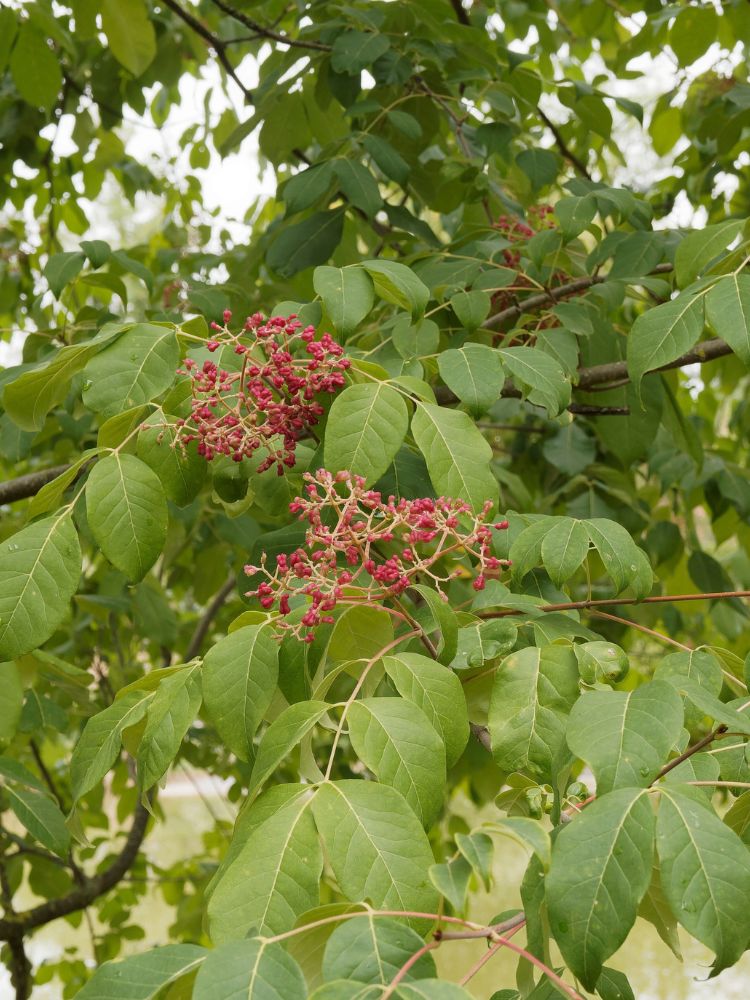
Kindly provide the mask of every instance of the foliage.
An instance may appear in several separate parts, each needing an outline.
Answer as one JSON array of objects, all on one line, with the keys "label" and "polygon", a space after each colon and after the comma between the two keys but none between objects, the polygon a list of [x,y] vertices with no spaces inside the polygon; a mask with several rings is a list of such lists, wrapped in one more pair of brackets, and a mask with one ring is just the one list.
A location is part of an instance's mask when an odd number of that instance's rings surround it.
[{"label": "foliage", "polygon": [[[0,884],[2,956],[19,1000],[50,979],[80,998],[468,998],[481,968],[502,948],[518,954],[518,975],[497,997],[632,997],[627,973],[607,965],[640,916],[678,953],[677,924],[714,953],[713,975],[738,961],[750,939],[750,793],[747,641],[750,576],[747,367],[750,357],[750,205],[742,176],[749,127],[746,3],[667,5],[655,0],[313,2],[18,0],[0,9],[2,214],[1,325],[23,352],[0,376]],[[236,824],[218,817],[191,854],[164,868],[148,857],[148,832],[164,821],[159,791],[175,768],[219,778]],[[222,160],[256,149],[275,187],[232,224],[204,205],[204,184]],[[529,851],[518,908],[486,922],[475,917],[493,883],[495,843],[510,836]],[[90,926],[91,951],[32,966],[26,946],[36,930],[59,919]],[[152,883],[176,911],[167,941],[141,926],[135,909]],[[666,93],[650,96],[643,77],[668,45],[676,63]],[[176,134],[178,149],[162,158],[139,153],[138,130]],[[477,939],[474,967],[449,965],[451,941]],[[636,141],[655,168],[622,183]],[[154,226],[133,222],[146,206]]]}]

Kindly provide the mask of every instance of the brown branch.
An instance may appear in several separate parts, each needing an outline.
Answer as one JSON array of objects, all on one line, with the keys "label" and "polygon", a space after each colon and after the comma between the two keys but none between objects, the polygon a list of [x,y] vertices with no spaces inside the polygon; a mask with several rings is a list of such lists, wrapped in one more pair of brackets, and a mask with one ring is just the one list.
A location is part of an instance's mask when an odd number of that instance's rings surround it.
[{"label": "brown branch", "polygon": [[[676,603],[703,600],[714,600],[734,598],[750,598],[750,590],[739,590],[726,592],[709,592],[694,594],[664,595],[658,595],[641,598],[617,598],[599,599],[543,605],[538,606],[538,610],[548,612],[591,609],[601,607],[614,607],[620,605],[671,603]],[[515,609],[507,609],[502,611],[479,613],[478,618],[495,618],[513,616],[526,613]]]},{"label": "brown branch", "polygon": [[30,909],[0,919],[0,940],[11,942],[31,930],[74,912],[84,909],[100,896],[107,892],[120,881],[136,860],[147,829],[149,813],[146,807],[139,802],[133,814],[133,822],[122,850],[105,870],[94,876],[84,876],[80,884],[63,896],[49,900]]},{"label": "brown branch", "polygon": [[[25,950],[22,930],[18,930],[6,939],[11,956],[9,968],[11,983],[15,991],[16,1000],[27,1000],[31,992],[31,965]],[[15,916],[12,900],[12,890],[8,879],[4,861],[0,859],[0,897],[2,901],[4,912],[9,915],[11,919]]]},{"label": "brown branch", "polygon": [[[702,364],[733,353],[731,347],[724,341],[718,338],[703,342],[673,361],[652,370],[665,371],[697,363]],[[595,366],[579,371],[578,389],[585,389],[593,385],[598,385],[621,379],[629,379],[629,375],[626,361],[618,361]]]},{"label": "brown branch", "polygon": [[728,727],[722,724],[691,746],[686,749],[682,754],[670,761],[662,768],[650,784],[652,785],[665,775],[695,754],[699,752],[709,745],[726,732]]},{"label": "brown branch", "polygon": [[248,104],[254,102],[253,92],[246,87],[239,78],[226,53],[226,44],[209,30],[204,24],[190,13],[182,9],[175,0],[160,0],[164,5],[174,13],[209,45],[215,51],[221,65],[242,91]]},{"label": "brown branch", "polygon": [[558,127],[551,120],[540,107],[537,107],[537,112],[544,123],[552,133],[558,148],[563,157],[568,160],[578,173],[590,181],[592,180],[591,174],[583,161],[575,154],[570,149],[564,139]]},{"label": "brown branch", "polygon": [[209,604],[197,625],[185,652],[185,660],[189,661],[199,653],[204,639],[214,619],[236,585],[236,577],[232,574],[225,582]]},{"label": "brown branch", "polygon": [[473,737],[489,752],[491,752],[491,740],[489,731],[487,727],[470,721],[470,730]]},{"label": "brown branch", "polygon": [[260,36],[293,47],[309,49],[320,51],[331,51],[332,46],[316,41],[308,41],[292,38],[287,35],[277,32],[270,28],[266,27],[255,21],[223,0],[211,0],[212,3],[230,17],[254,32],[256,37]]},{"label": "brown branch", "polygon": [[65,464],[26,474],[0,484],[0,505],[14,502],[18,500],[25,499],[36,495],[40,489],[66,471],[70,466]]},{"label": "brown branch", "polygon": [[467,10],[463,6],[461,0],[450,0],[451,6],[452,6],[457,19],[462,25],[469,26],[471,25]]}]

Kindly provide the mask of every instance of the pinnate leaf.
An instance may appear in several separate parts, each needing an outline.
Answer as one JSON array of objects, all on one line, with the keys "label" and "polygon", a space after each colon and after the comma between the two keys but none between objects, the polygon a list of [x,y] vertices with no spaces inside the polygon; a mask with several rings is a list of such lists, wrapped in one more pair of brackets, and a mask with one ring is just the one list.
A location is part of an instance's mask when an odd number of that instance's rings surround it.
[{"label": "pinnate leaf", "polygon": [[654,814],[646,793],[635,788],[624,788],[602,796],[589,806],[566,827],[562,829],[555,842],[550,870],[546,880],[546,896],[552,932],[569,967],[587,989],[593,990],[600,976],[603,964],[620,946],[635,922],[638,906],[648,887],[651,878],[654,830]]},{"label": "pinnate leaf", "polygon": [[81,571],[81,552],[78,538],[69,512],[35,521],[4,541],[0,547],[0,659],[11,659],[39,647],[52,635],[68,614],[70,602],[77,588]]}]

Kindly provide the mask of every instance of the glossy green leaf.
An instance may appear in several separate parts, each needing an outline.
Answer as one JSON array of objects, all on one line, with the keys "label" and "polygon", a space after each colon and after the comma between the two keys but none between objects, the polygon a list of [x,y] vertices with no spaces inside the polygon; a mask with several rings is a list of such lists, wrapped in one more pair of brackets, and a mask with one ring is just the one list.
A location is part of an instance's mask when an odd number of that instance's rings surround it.
[{"label": "glossy green leaf", "polygon": [[679,244],[675,258],[675,267],[678,284],[683,288],[693,282],[715,258],[724,252],[740,233],[744,224],[743,220],[736,219],[720,222],[688,233]]},{"label": "glossy green leaf", "polygon": [[137,689],[128,692],[116,699],[114,703],[88,720],[71,757],[71,780],[74,799],[78,800],[97,785],[112,767],[121,749],[123,732],[141,721],[153,698],[153,691]]},{"label": "glossy green leaf", "polygon": [[[367,916],[342,922],[334,931],[326,944],[322,969],[325,980],[330,981],[340,979],[368,983],[388,984],[399,971],[406,961],[422,947],[424,942],[416,932],[406,925],[391,918],[380,918]],[[423,978],[436,975],[435,962],[430,954],[422,956],[407,972],[406,981]]]},{"label": "glossy green leaf", "polygon": [[324,450],[325,465],[330,471],[345,470],[364,476],[370,485],[384,474],[402,444],[408,428],[408,409],[402,394],[388,384],[368,382],[349,386],[336,397],[330,411],[326,427]]},{"label": "glossy green leaf", "polygon": [[305,982],[299,967],[280,944],[267,942],[257,937],[247,940],[227,942],[210,951],[198,972],[192,994],[192,1000],[251,1000],[305,1000],[307,993]]},{"label": "glossy green leaf", "polygon": [[247,792],[249,798],[260,787],[287,756],[329,709],[328,703],[318,701],[302,701],[288,707],[273,721],[265,732],[257,749]]},{"label": "glossy green leaf", "polygon": [[469,739],[469,726],[465,695],[460,681],[450,668],[439,665],[433,660],[418,653],[397,652],[383,658],[383,664],[386,671],[402,697],[412,702],[422,711],[441,738],[445,747],[446,764],[450,768],[461,755]]},{"label": "glossy green leaf", "polygon": [[611,790],[630,786],[644,788],[650,784],[665,764],[669,753],[677,743],[683,724],[683,710],[681,700],[673,688],[661,681],[651,681],[629,692],[596,690],[584,693],[572,709],[567,728],[567,741],[572,752],[591,766],[596,778],[598,794],[605,794]]},{"label": "glossy green leaf", "polygon": [[146,726],[138,748],[137,758],[139,783],[143,791],[147,790],[160,780],[176,757],[186,733],[196,716],[201,703],[201,671],[198,664],[194,664],[163,680],[157,689],[148,709]]},{"label": "glossy green leaf", "polygon": [[343,228],[343,212],[340,208],[334,210],[317,212],[302,221],[283,229],[271,245],[266,255],[266,261],[270,267],[284,277],[289,277],[309,267],[325,263],[337,247],[341,239]]},{"label": "glossy green leaf", "polygon": [[639,316],[633,325],[627,340],[627,359],[630,376],[637,389],[644,375],[674,361],[693,347],[701,335],[704,325],[704,296],[685,293],[676,298],[646,311]]},{"label": "glossy green leaf", "polygon": [[478,415],[486,411],[500,396],[505,377],[498,353],[490,347],[476,344],[467,344],[463,348],[444,351],[438,355],[438,366],[442,380],[468,408],[472,414]]},{"label": "glossy green leaf", "polygon": [[541,543],[541,558],[544,566],[553,582],[558,586],[564,584],[578,569],[586,558],[589,547],[589,536],[583,522],[570,518],[566,518],[557,521],[544,536]]},{"label": "glossy green leaf", "polygon": [[393,787],[403,795],[425,827],[429,828],[441,810],[446,776],[445,749],[442,740],[426,715],[415,703],[401,698],[365,698],[352,703],[347,717],[349,736],[355,753],[380,781]]},{"label": "glossy green leaf", "polygon": [[622,944],[635,922],[638,906],[649,884],[653,851],[654,815],[647,795],[642,790],[624,788],[597,799],[560,832],[555,842],[550,870],[546,880],[546,896],[552,932],[568,965],[587,990],[593,989],[599,978],[603,964]]},{"label": "glossy green leaf", "polygon": [[198,969],[209,953],[205,948],[190,944],[176,944],[154,949],[139,955],[133,955],[121,961],[115,962],[109,961],[100,966],[78,994],[79,1000],[156,1000],[165,988]]},{"label": "glossy green leaf", "polygon": [[380,260],[364,260],[362,266],[372,278],[375,290],[379,297],[410,312],[414,321],[418,320],[423,314],[430,297],[429,290],[412,269],[399,262],[382,259]]},{"label": "glossy green leaf", "polygon": [[677,920],[689,933],[715,952],[714,975],[735,962],[746,947],[750,931],[750,914],[746,902],[750,888],[750,861],[747,848],[736,834],[717,817],[701,797],[700,792],[687,786],[663,786],[656,828],[662,887]]},{"label": "glossy green leaf", "polygon": [[644,553],[636,546],[628,532],[620,524],[605,518],[593,518],[584,522],[593,546],[597,549],[606,570],[616,586],[618,593],[629,586],[634,590],[637,597],[647,596],[652,587],[653,575]]},{"label": "glossy green leaf", "polygon": [[571,396],[571,383],[556,360],[538,349],[523,346],[510,348],[499,348],[498,352],[504,365],[508,371],[526,390],[524,394],[531,403],[545,407],[550,417],[555,416],[568,406]]},{"label": "glossy green leaf", "polygon": [[497,500],[498,484],[488,467],[493,451],[466,413],[419,402],[412,420],[412,434],[426,461],[432,484],[438,494],[467,501],[474,510],[480,510],[486,500]]},{"label": "glossy green leaf", "polygon": [[134,326],[113,344],[95,356],[86,366],[84,373],[83,401],[87,407],[105,417],[109,417],[125,409],[145,403],[166,391],[174,382],[179,361],[179,350],[174,329],[165,326],[143,323]]},{"label": "glossy green leaf", "polygon": [[227,746],[242,760],[250,759],[253,738],[270,703],[277,684],[278,674],[279,645],[267,627],[263,624],[245,626],[229,634],[214,645],[204,657],[202,682],[205,706],[210,718]]},{"label": "glossy green leaf", "polygon": [[507,656],[496,671],[493,682],[488,721],[494,760],[503,771],[525,770],[535,777],[548,780],[566,758],[565,731],[567,716],[579,693],[577,664],[572,649],[551,645],[540,648],[529,647]]},{"label": "glossy green leaf", "polygon": [[62,857],[66,857],[70,842],[70,834],[65,824],[65,819],[59,807],[48,794],[31,789],[19,787],[11,783],[4,786],[12,810],[19,821],[31,835],[45,847]]},{"label": "glossy green leaf", "polygon": [[322,266],[316,268],[313,275],[313,283],[315,291],[321,298],[339,336],[346,337],[355,330],[371,310],[374,304],[374,289],[372,280],[363,268],[353,267],[341,268]]},{"label": "glossy green leaf", "polygon": [[50,638],[69,613],[71,599],[77,590],[81,569],[81,549],[69,511],[32,523],[8,538],[0,546],[0,658],[9,659],[36,649]]},{"label": "glossy green leaf", "polygon": [[720,280],[706,295],[706,317],[714,332],[725,341],[745,364],[750,366],[750,276],[743,274],[738,275],[733,273]]},{"label": "glossy green leaf", "polygon": [[141,76],[153,61],[157,51],[155,30],[148,16],[148,8],[144,0],[103,0],[101,9],[102,27],[107,37],[110,49],[117,61],[136,77]]},{"label": "glossy green leaf", "polygon": [[377,908],[434,912],[439,896],[430,884],[428,871],[434,860],[428,841],[419,821],[403,797],[393,788],[373,782],[347,779],[323,784],[314,797],[312,806],[316,824],[324,842],[326,854],[343,895],[351,901],[368,901]]},{"label": "glossy green leaf", "polygon": [[[217,942],[242,938],[252,929],[262,933],[281,933],[290,929],[300,915],[319,903],[319,883],[323,862],[319,841],[312,818],[310,792],[303,790],[273,811],[262,823],[253,827],[221,875],[211,895],[208,906],[208,917],[212,938]],[[234,837],[242,835],[238,828]]]},{"label": "glossy green leaf", "polygon": [[132,581],[140,581],[160,555],[166,539],[167,525],[167,507],[164,492],[158,477],[143,461],[129,454],[114,452],[107,457],[98,461],[90,473],[85,490],[88,523],[97,542],[105,556]]}]

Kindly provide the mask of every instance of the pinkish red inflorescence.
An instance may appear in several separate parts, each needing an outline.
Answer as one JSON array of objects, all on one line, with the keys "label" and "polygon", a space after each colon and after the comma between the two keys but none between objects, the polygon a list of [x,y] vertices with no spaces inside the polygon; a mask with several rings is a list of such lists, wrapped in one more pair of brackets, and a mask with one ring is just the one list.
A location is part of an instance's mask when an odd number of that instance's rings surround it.
[{"label": "pinkish red inflorescence", "polygon": [[305,545],[288,555],[278,554],[273,571],[267,567],[265,553],[259,566],[245,565],[247,575],[263,574],[264,580],[246,596],[256,596],[264,609],[271,610],[276,606],[282,618],[291,613],[290,598],[303,595],[310,600],[304,615],[296,622],[280,621],[279,626],[311,642],[313,627],[334,621],[331,613],[338,604],[395,599],[414,582],[432,585],[445,600],[444,586],[455,576],[463,575],[464,570],[437,563],[445,557],[466,558],[472,563],[474,590],[483,590],[488,575],[509,563],[491,555],[492,529],[507,529],[508,521],[486,524],[492,504],[489,500],[477,516],[465,502],[444,497],[397,501],[393,496],[384,499],[379,492],[365,488],[365,480],[346,471],[333,474],[321,469],[315,474],[305,473],[306,497],[296,497],[289,509],[308,524]]},{"label": "pinkish red inflorescence", "polygon": [[295,315],[265,319],[259,312],[246,320],[243,331],[233,334],[226,328],[232,313],[228,309],[224,313],[225,327],[213,324],[214,335],[206,345],[211,354],[221,347],[230,347],[243,360],[239,370],[224,370],[211,360],[206,360],[201,367],[191,358],[186,358],[182,372],[190,375],[192,382],[191,416],[177,422],[177,446],[196,440],[198,452],[210,461],[217,455],[226,455],[238,462],[261,448],[267,453],[257,469],[262,472],[276,465],[278,474],[294,465],[296,444],[317,422],[325,410],[315,398],[318,393],[333,393],[345,385],[344,373],[351,363],[342,356],[343,348],[326,333],[317,341],[312,325],[303,329]]}]

